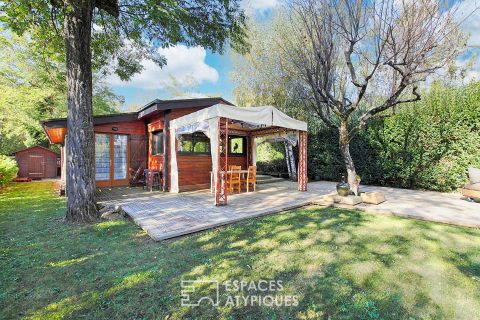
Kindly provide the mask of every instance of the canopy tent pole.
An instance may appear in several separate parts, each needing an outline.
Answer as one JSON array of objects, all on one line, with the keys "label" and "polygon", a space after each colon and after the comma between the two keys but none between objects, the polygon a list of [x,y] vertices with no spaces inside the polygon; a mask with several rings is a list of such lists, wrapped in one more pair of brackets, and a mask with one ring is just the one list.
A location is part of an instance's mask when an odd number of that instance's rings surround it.
[{"label": "canopy tent pole", "polygon": [[299,150],[298,173],[298,191],[307,191],[307,185],[308,181],[307,172],[307,143],[308,133],[305,131],[299,131]]},{"label": "canopy tent pole", "polygon": [[[217,155],[218,159],[218,163],[216,175],[215,202],[215,206],[227,205],[227,185],[228,157],[228,118],[219,117],[218,120],[218,151]],[[221,178],[222,170],[224,173],[224,179]],[[224,155],[222,158],[222,146]],[[224,126],[221,125],[224,120]]]}]

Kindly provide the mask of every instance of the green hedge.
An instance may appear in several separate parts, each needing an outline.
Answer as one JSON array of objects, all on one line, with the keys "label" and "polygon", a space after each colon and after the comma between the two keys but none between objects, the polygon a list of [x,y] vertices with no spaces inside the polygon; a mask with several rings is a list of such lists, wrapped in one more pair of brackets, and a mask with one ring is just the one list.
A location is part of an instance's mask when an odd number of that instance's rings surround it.
[{"label": "green hedge", "polygon": [[[451,191],[463,186],[466,182],[466,171],[469,166],[480,167],[480,81],[461,87],[445,87],[439,84],[434,84],[428,93],[423,95],[422,101],[399,108],[397,114],[382,121],[372,123],[351,143],[351,153],[354,159],[357,171],[362,178],[362,183],[399,187],[425,189],[441,191]],[[309,136],[309,177],[336,181],[346,171],[338,147],[338,132],[325,129]]]},{"label": "green hedge", "polygon": [[265,143],[257,146],[257,170],[266,173],[283,173],[288,172],[288,170],[285,158],[285,151],[283,143]]},{"label": "green hedge", "polygon": [[0,155],[0,187],[11,181],[12,179],[16,177],[18,170],[18,168],[15,160],[3,155]]}]

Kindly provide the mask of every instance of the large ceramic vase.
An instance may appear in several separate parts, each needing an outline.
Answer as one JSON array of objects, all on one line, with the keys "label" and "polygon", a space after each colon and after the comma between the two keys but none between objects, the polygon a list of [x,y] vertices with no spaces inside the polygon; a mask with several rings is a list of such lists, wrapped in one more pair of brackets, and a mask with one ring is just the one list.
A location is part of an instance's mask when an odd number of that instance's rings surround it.
[{"label": "large ceramic vase", "polygon": [[336,187],[338,195],[341,196],[346,197],[349,195],[350,191],[350,186],[345,180],[345,176],[342,175],[342,178],[340,182],[338,183]]}]

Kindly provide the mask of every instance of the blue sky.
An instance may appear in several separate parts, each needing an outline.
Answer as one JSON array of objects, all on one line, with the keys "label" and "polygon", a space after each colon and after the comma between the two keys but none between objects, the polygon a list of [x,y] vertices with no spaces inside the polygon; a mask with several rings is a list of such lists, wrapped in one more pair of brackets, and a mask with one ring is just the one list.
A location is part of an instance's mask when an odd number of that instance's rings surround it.
[{"label": "blue sky", "polygon": [[[125,97],[125,104],[122,111],[127,111],[139,107],[156,98],[165,99],[181,97],[188,98],[207,96],[220,96],[233,102],[233,92],[234,86],[229,75],[233,67],[230,54],[227,52],[222,55],[210,52],[200,47],[188,48],[182,45],[166,49],[161,49],[161,53],[167,58],[167,65],[161,69],[150,61],[143,61],[144,71],[128,82],[123,82],[113,76],[107,78],[107,83],[111,85],[115,93]],[[460,56],[458,60],[459,65],[465,65],[473,55],[474,62],[467,74],[467,79],[480,79],[480,16],[480,10],[470,13],[480,6],[480,0],[464,0],[459,3],[459,9],[460,21],[465,15],[470,17],[461,24],[464,31],[470,34],[468,52]],[[259,19],[268,19],[269,14],[279,5],[280,0],[244,0],[242,5],[249,17]]]}]

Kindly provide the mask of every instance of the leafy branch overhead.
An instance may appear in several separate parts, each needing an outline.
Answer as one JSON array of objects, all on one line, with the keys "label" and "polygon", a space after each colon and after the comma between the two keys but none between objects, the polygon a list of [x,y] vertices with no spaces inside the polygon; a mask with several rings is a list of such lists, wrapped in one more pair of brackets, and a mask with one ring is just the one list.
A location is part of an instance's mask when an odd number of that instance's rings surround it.
[{"label": "leafy branch overhead", "polygon": [[[193,46],[198,45],[216,52],[224,52],[226,43],[239,52],[248,51],[249,47],[246,39],[245,16],[237,1],[220,1],[196,0],[192,1],[116,0],[102,0],[94,2],[92,17],[92,37],[91,44],[93,69],[106,73],[113,71],[123,80],[127,80],[134,74],[142,71],[141,60],[152,60],[162,67],[167,61],[158,52],[158,47],[167,47],[180,43]],[[0,19],[11,29],[20,34],[30,32],[37,41],[39,49],[62,53],[64,56],[65,46],[64,31],[65,15],[78,1],[57,0],[41,1],[20,0],[13,3],[8,1],[0,3],[0,10],[5,13]]]}]

